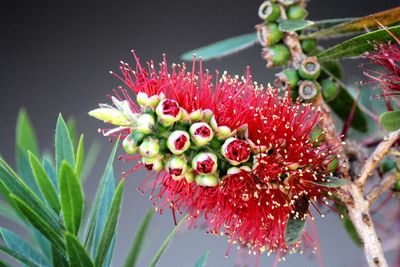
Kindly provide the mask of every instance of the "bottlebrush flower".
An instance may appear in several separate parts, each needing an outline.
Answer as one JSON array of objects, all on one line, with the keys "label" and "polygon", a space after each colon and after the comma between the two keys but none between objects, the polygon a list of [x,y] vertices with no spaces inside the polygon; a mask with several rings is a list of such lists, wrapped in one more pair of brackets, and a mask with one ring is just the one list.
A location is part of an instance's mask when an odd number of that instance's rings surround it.
[{"label": "bottlebrush flower", "polygon": [[375,51],[370,53],[366,53],[365,56],[367,58],[373,63],[383,68],[383,70],[368,70],[363,73],[372,80],[369,81],[379,85],[383,91],[385,96],[396,96],[400,95],[400,40],[396,39],[398,43],[390,44],[381,44],[377,46]]},{"label": "bottlebrush flower", "polygon": [[[292,104],[290,97],[280,96],[277,90],[260,86],[252,82],[249,71],[242,77],[216,73],[215,79],[200,65],[196,73],[196,61],[189,72],[185,64],[168,67],[165,58],[157,72],[152,61],[147,64],[147,68],[143,68],[135,54],[137,64],[134,70],[125,62],[121,67],[121,75],[114,74],[137,96],[137,104],[123,88],[117,96],[120,101],[128,101],[134,119],[143,114],[154,114],[156,123],[150,133],[143,133],[134,127],[120,127],[103,131],[104,135],[131,136],[142,157],[141,166],[156,171],[165,163],[165,168],[156,175],[147,177],[141,185],[141,191],[150,191],[151,197],[160,211],[172,206],[174,211],[187,212],[193,224],[200,220],[204,221],[208,231],[217,235],[226,235],[231,243],[236,242],[257,254],[265,251],[272,252],[277,251],[284,252],[299,245],[287,244],[285,240],[285,230],[289,217],[299,212],[299,203],[325,202],[334,189],[323,186],[324,182],[334,169],[327,169],[335,158],[335,149],[328,146],[325,139],[317,144],[310,141],[311,132],[320,120],[319,112],[308,105],[298,103]],[[153,97],[160,100],[157,106],[148,102]],[[306,207],[299,215],[307,216]]]}]

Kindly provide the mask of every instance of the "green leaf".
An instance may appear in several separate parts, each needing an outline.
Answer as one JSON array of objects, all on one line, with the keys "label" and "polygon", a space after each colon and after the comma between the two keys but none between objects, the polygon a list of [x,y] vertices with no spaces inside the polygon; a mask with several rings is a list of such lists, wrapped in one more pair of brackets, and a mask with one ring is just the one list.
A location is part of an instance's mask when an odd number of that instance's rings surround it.
[{"label": "green leaf", "polygon": [[159,249],[148,266],[149,267],[155,267],[161,257],[164,253],[168,247],[170,243],[176,234],[177,232],[185,221],[188,216],[189,215],[187,215],[183,217],[179,222],[173,229],[164,241]]},{"label": "green leaf", "polygon": [[0,267],[12,267],[12,266],[5,262],[1,259],[0,260]]},{"label": "green leaf", "polygon": [[94,141],[90,146],[86,157],[85,158],[82,170],[81,178],[82,182],[85,181],[93,167],[97,160],[99,153],[101,149],[101,143],[97,142],[99,141]]},{"label": "green leaf", "polygon": [[15,259],[21,263],[25,264],[26,266],[33,267],[42,267],[45,265],[40,265],[35,262],[30,258],[23,254],[17,251],[7,247],[3,245],[0,245],[0,251]]},{"label": "green leaf", "polygon": [[77,234],[79,229],[82,217],[83,211],[83,194],[82,187],[80,182],[76,176],[74,171],[69,164],[65,161],[63,161],[60,168],[59,175],[60,198],[61,206],[62,213],[65,225],[68,231],[74,234]]},{"label": "green leaf", "polygon": [[313,21],[305,20],[281,20],[279,23],[279,29],[284,32],[293,32],[301,30],[309,27],[315,24],[314,23]]},{"label": "green leaf", "polygon": [[22,149],[20,150],[26,151],[30,150],[33,154],[38,155],[39,151],[35,132],[27,113],[25,109],[21,109],[19,112],[17,119],[16,132],[16,145]]},{"label": "green leaf", "polygon": [[89,252],[91,256],[94,256],[97,249],[98,242],[97,242],[100,237],[104,227],[106,217],[109,211],[111,204],[112,198],[114,194],[115,182],[114,183],[113,169],[112,165],[115,157],[117,148],[118,148],[119,140],[117,140],[112,150],[108,160],[103,174],[100,180],[99,184],[92,207],[89,214],[85,237],[85,247]]},{"label": "green leaf", "polygon": [[29,244],[23,239],[19,236],[12,232],[4,228],[0,227],[0,233],[7,247],[25,256],[25,257],[30,259],[31,261],[40,266],[50,266],[48,261],[37,251]]},{"label": "green leaf", "polygon": [[0,159],[0,181],[6,190],[8,195],[12,194],[19,198],[24,204],[29,206],[32,209],[45,221],[51,225],[54,229],[61,230],[61,226],[58,221],[58,220],[53,211],[46,206],[31,190],[17,175],[11,168],[4,160]]},{"label": "green leaf", "polygon": [[394,39],[391,34],[396,35],[400,35],[400,26],[395,26],[386,29],[382,29],[363,34],[343,42],[339,44],[325,50],[318,54],[317,56],[321,61],[326,60],[331,60],[336,59],[356,57],[361,55],[366,52],[374,50],[376,42],[387,42]]},{"label": "green leaf", "polygon": [[342,220],[341,220],[344,227],[347,233],[353,242],[360,248],[362,243],[354,225],[350,219],[348,215],[348,213],[346,207],[341,204],[337,203],[336,202],[335,207],[337,210],[341,215]]},{"label": "green leaf", "polygon": [[[331,107],[334,112],[341,120],[346,121],[353,107],[355,100],[349,92],[345,84],[339,79],[324,67],[324,64],[321,64],[322,71],[338,83],[339,91],[336,97],[332,100],[326,103]],[[352,128],[361,132],[368,132],[368,124],[367,119],[365,115],[356,103],[356,107],[351,125]]]},{"label": "green leaf", "polygon": [[96,252],[95,261],[95,266],[102,266],[108,251],[110,247],[111,242],[114,237],[120,211],[121,207],[121,202],[123,197],[124,179],[122,179],[116,189],[113,197],[110,210],[105,224],[103,233],[99,242],[99,245]]},{"label": "green leaf", "polygon": [[197,262],[196,261],[195,267],[204,267],[206,266],[209,253],[209,250],[206,250]]},{"label": "green leaf", "polygon": [[58,178],[55,167],[53,165],[51,159],[45,156],[43,159],[43,161],[42,165],[44,168],[54,187],[57,193],[59,192],[58,179]]},{"label": "green leaf", "polygon": [[83,133],[80,137],[78,144],[76,155],[76,161],[75,172],[79,180],[80,178],[81,180],[81,175],[83,166],[84,158],[84,136]]},{"label": "green leaf", "polygon": [[333,188],[337,188],[342,186],[347,185],[350,183],[348,180],[342,179],[335,177],[327,177],[322,181],[315,181],[311,182],[325,187]]},{"label": "green leaf", "polygon": [[62,229],[55,228],[39,214],[21,199],[14,195],[10,195],[10,197],[16,204],[21,211],[30,223],[41,233],[53,244],[57,247],[58,250],[62,251],[64,250],[62,236],[61,238]]},{"label": "green leaf", "polygon": [[324,20],[314,21],[314,26],[313,24],[312,28],[323,29],[328,28],[344,23],[357,19],[358,18],[339,18],[335,19],[330,19]]},{"label": "green leaf", "polygon": [[141,250],[144,237],[147,231],[149,225],[154,213],[154,209],[150,209],[142,221],[141,224],[138,229],[133,243],[132,244],[125,262],[123,267],[132,267],[136,265],[136,262]]},{"label": "green leaf", "polygon": [[93,262],[92,261],[87,253],[85,249],[80,243],[78,239],[72,234],[68,232],[65,233],[66,246],[69,260],[70,266],[79,267],[89,267],[94,266]]},{"label": "green leaf", "polygon": [[193,58],[193,54],[195,54],[203,59],[204,61],[229,55],[245,49],[249,47],[257,42],[257,33],[250,33],[237,36],[233,37],[202,47],[193,50],[185,53],[180,57],[186,61],[191,61]]},{"label": "green leaf", "polygon": [[32,170],[35,178],[40,190],[46,201],[50,206],[52,208],[56,211],[57,215],[60,211],[60,204],[57,193],[50,179],[46,173],[46,172],[35,155],[30,152],[29,153],[29,159]]},{"label": "green leaf", "polygon": [[65,252],[65,254],[61,253],[53,244],[51,247],[51,252],[52,252],[51,256],[52,260],[52,263],[54,267],[69,267],[68,261],[66,253],[68,252]]},{"label": "green leaf", "polygon": [[57,170],[59,169],[63,160],[65,160],[69,163],[72,168],[75,168],[75,159],[73,146],[69,132],[64,120],[61,114],[60,114],[57,121],[56,130],[55,140],[56,160],[56,166]]},{"label": "green leaf", "polygon": [[395,131],[399,129],[400,129],[400,110],[395,110],[397,111],[390,111],[383,113],[380,117],[380,122],[384,129],[388,131]]},{"label": "green leaf", "polygon": [[366,29],[373,29],[379,27],[379,23],[387,26],[397,24],[400,20],[400,6],[395,8],[391,9],[370,15],[348,21],[323,30],[312,33],[305,36],[307,38],[329,38],[341,36],[345,35],[364,31]]},{"label": "green leaf", "polygon": [[304,228],[306,222],[305,218],[295,218],[295,217],[291,215],[288,220],[285,231],[285,242],[289,245],[291,245],[295,243],[299,240]]},{"label": "green leaf", "polygon": [[16,223],[23,227],[25,227],[26,226],[24,221],[18,214],[18,213],[13,210],[13,208],[6,204],[1,202],[0,205],[0,215],[6,218],[11,221],[11,222]]},{"label": "green leaf", "polygon": [[68,129],[69,135],[70,133],[71,140],[74,147],[77,145],[77,131],[76,122],[75,118],[71,117],[70,116],[67,120],[66,124]]}]

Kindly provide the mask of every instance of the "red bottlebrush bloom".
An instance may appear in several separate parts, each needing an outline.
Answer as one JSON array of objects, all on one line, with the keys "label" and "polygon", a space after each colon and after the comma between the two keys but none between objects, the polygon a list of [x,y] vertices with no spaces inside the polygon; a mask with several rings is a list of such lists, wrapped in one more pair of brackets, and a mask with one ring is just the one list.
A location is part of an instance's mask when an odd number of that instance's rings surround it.
[{"label": "red bottlebrush bloom", "polygon": [[377,46],[375,51],[370,53],[366,53],[365,56],[367,58],[373,63],[383,68],[383,70],[368,70],[363,73],[372,80],[369,81],[379,85],[383,91],[384,96],[400,96],[400,40],[396,39],[398,43],[392,44],[381,44]]},{"label": "red bottlebrush bloom", "polygon": [[[126,90],[122,90],[124,96],[113,100],[116,107],[106,106],[112,116],[118,116],[118,120],[113,120],[106,116],[108,110],[93,111],[91,115],[108,122],[116,121],[118,128],[104,133],[128,138],[123,149],[132,153],[139,147],[142,157],[142,165],[159,173],[154,177],[148,176],[140,187],[142,191],[150,191],[151,197],[161,212],[169,207],[189,214],[194,225],[199,220],[204,220],[210,233],[227,235],[230,240],[248,248],[256,253],[277,251],[284,252],[293,246],[285,242],[285,228],[290,216],[299,216],[299,203],[325,202],[332,189],[321,185],[330,174],[326,167],[334,157],[334,149],[323,142],[317,145],[310,141],[310,134],[319,121],[319,112],[307,105],[291,103],[290,97],[280,97],[278,91],[270,88],[265,89],[253,83],[249,71],[243,79],[225,74],[220,77],[217,71],[215,80],[207,71],[203,72],[201,61],[197,73],[195,60],[190,73],[184,65],[173,65],[169,71],[165,58],[157,72],[152,61],[144,69],[135,55],[137,65],[134,71],[126,62],[121,67],[122,75],[118,76],[137,96],[138,104],[133,101]],[[140,112],[151,115],[155,122],[139,128],[138,119]],[[157,153],[151,153],[154,147]]]}]

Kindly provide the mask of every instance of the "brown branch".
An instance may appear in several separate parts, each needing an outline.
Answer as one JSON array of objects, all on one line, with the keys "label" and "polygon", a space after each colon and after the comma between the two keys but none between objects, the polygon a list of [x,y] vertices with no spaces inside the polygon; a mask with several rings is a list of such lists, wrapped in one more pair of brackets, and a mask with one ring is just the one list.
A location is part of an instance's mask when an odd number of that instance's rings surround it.
[{"label": "brown branch", "polygon": [[390,151],[390,149],[393,145],[400,137],[400,129],[391,133],[386,137],[383,140],[377,147],[375,150],[365,163],[357,180],[357,186],[362,189],[364,186],[368,178],[372,173],[381,159]]},{"label": "brown branch", "polygon": [[378,184],[374,187],[366,197],[366,198],[370,205],[385,191],[388,189],[396,182],[397,178],[397,174],[395,173],[390,173]]}]

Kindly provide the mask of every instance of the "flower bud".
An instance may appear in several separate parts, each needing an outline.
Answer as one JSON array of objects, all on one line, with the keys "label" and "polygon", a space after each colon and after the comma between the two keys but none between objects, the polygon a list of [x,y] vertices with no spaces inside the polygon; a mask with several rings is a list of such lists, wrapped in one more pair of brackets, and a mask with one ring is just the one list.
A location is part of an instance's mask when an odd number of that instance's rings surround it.
[{"label": "flower bud", "polygon": [[148,99],[148,95],[147,94],[143,92],[139,92],[137,95],[137,99],[136,99],[139,106],[143,108],[146,107]]},{"label": "flower bud", "polygon": [[192,124],[189,130],[191,137],[192,141],[198,146],[202,146],[205,145],[210,142],[213,138],[214,134],[211,128],[207,123],[203,122],[199,122]]},{"label": "flower bud", "polygon": [[184,159],[184,158],[176,156],[172,156],[168,162],[167,163],[165,168],[166,172],[170,174],[175,181],[179,180],[183,178],[185,174],[187,169],[187,165]]},{"label": "flower bud", "polygon": [[195,122],[201,120],[202,116],[202,110],[200,109],[198,109],[194,111],[189,114],[189,115],[191,122]]},{"label": "flower bud", "polygon": [[331,79],[328,78],[321,81],[322,93],[323,96],[327,103],[335,99],[339,93],[339,88],[337,84]]},{"label": "flower bud", "polygon": [[274,23],[270,23],[266,25],[262,24],[256,26],[257,29],[258,39],[260,43],[263,47],[268,47],[277,43],[283,38],[283,32],[279,30],[278,24]]},{"label": "flower bud", "polygon": [[187,171],[184,176],[187,182],[190,183],[194,182],[195,180],[195,174],[194,174],[193,170],[189,170],[191,171]]},{"label": "flower bud", "polygon": [[180,119],[181,115],[181,110],[177,102],[173,100],[165,99],[158,104],[156,109],[156,113],[160,122],[165,126],[170,126]]},{"label": "flower bud", "polygon": [[219,181],[218,177],[214,175],[209,174],[207,175],[201,174],[196,176],[195,181],[197,185],[205,187],[214,187],[218,185]]},{"label": "flower bud", "polygon": [[317,43],[316,39],[312,38],[308,38],[310,39],[305,39],[301,41],[301,46],[304,53],[308,54],[314,51],[317,47]]},{"label": "flower bud", "polygon": [[179,155],[185,152],[190,146],[190,137],[188,133],[185,131],[177,130],[173,132],[172,132],[167,141],[167,145],[169,149],[173,154],[178,155]]},{"label": "flower bud", "polygon": [[209,109],[206,109],[202,111],[202,117],[205,122],[210,123],[211,119],[213,116],[213,111]]},{"label": "flower bud", "polygon": [[160,96],[156,94],[150,97],[149,98],[147,101],[147,105],[154,109],[156,108],[160,101]]},{"label": "flower bud", "polygon": [[288,19],[293,20],[301,20],[305,18],[308,14],[308,13],[302,6],[298,5],[291,5],[293,6],[289,6],[286,12],[287,14]]},{"label": "flower bud", "polygon": [[139,148],[139,151],[142,157],[151,158],[153,158],[158,155],[160,151],[160,147],[159,140],[155,138],[151,137],[146,137],[148,138],[145,138]]},{"label": "flower bud", "polygon": [[237,174],[241,172],[241,169],[237,167],[232,167],[227,170],[227,175],[232,175]]},{"label": "flower bud", "polygon": [[192,163],[192,168],[201,174],[209,174],[213,173],[217,170],[218,166],[217,157],[215,154],[206,152],[202,152],[204,153],[200,153],[193,158]]},{"label": "flower bud", "polygon": [[231,129],[227,126],[219,126],[216,131],[216,135],[219,139],[224,140],[231,136],[232,134],[232,133]]},{"label": "flower bud", "polygon": [[268,68],[285,65],[288,61],[290,58],[290,52],[286,45],[281,44],[277,44],[263,49],[263,58],[268,61],[267,62],[267,66]]},{"label": "flower bud", "polygon": [[155,120],[153,116],[149,114],[141,114],[137,120],[136,125],[136,130],[142,133],[147,134],[151,133],[155,124]]},{"label": "flower bud", "polygon": [[163,163],[162,158],[156,158],[158,157],[152,158],[147,158],[143,157],[142,159],[142,163],[145,167],[147,170],[152,171],[158,172],[162,170],[164,168],[164,164]]},{"label": "flower bud", "polygon": [[299,86],[299,96],[306,101],[311,101],[315,99],[318,95],[320,91],[320,86],[317,82],[311,81],[302,81]]},{"label": "flower bud", "polygon": [[299,68],[299,74],[302,78],[310,80],[314,80],[318,78],[321,72],[321,68],[320,63],[319,63],[317,58],[315,57],[309,57],[305,59],[304,59]]},{"label": "flower bud", "polygon": [[258,14],[260,18],[269,22],[270,22],[274,21],[278,19],[280,15],[280,8],[278,4],[272,3],[270,1],[266,1],[260,5],[258,12]]},{"label": "flower bud", "polygon": [[132,138],[132,136],[131,134],[124,138],[124,139],[122,143],[123,148],[126,153],[129,154],[134,154],[138,152],[139,148],[136,144]]},{"label": "flower bud", "polygon": [[128,119],[128,118],[124,113],[117,109],[113,108],[109,107],[111,108],[98,108],[91,111],[88,114],[96,119],[104,121],[104,122],[112,124],[116,126],[130,126],[132,125],[132,121]]},{"label": "flower bud", "polygon": [[246,141],[237,139],[232,137],[226,140],[223,145],[221,149],[221,152],[223,156],[227,159],[229,163],[235,166],[239,165],[241,163],[246,162],[250,158],[251,150],[250,146]]}]

